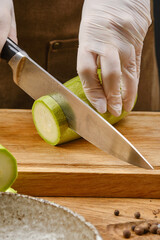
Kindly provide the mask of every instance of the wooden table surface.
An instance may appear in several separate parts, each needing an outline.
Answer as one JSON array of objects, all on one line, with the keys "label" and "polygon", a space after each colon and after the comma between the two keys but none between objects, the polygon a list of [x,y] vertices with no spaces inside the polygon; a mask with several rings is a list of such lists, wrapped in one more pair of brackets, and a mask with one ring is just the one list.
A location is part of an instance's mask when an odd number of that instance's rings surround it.
[{"label": "wooden table surface", "polygon": [[[118,240],[123,239],[123,229],[130,229],[132,224],[134,223],[138,224],[138,222],[149,220],[153,220],[155,222],[160,222],[160,199],[153,199],[119,198],[85,198],[87,197],[82,198],[76,197],[42,197],[45,199],[59,204],[63,206],[67,207],[81,215],[88,221],[92,223],[97,229],[104,240]],[[160,235],[153,235],[149,234],[142,236],[137,236],[132,231],[132,237],[129,239],[147,240],[151,240],[160,239]],[[134,213],[138,211],[142,214],[140,219],[135,219]],[[114,216],[114,210],[117,209],[121,212],[119,216]]]}]

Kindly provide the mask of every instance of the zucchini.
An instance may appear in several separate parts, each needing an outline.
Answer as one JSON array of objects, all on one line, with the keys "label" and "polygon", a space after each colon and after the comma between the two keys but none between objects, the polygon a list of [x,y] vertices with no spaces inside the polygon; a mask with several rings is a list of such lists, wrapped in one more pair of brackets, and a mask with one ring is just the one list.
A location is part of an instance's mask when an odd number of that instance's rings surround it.
[{"label": "zucchini", "polygon": [[6,148],[1,145],[0,146],[0,191],[3,192],[4,192],[12,185],[15,180],[17,176],[17,164],[16,160],[13,156]]},{"label": "zucchini", "polygon": [[[80,136],[71,129],[68,126],[67,120],[61,108],[58,103],[54,100],[52,96],[47,95],[42,97],[41,97],[35,101],[32,107],[32,111],[33,121],[36,128],[39,134],[43,140],[52,145],[56,145],[80,138]],[[64,83],[64,87],[65,86],[82,100],[90,106],[95,109],[91,104],[87,98],[83,90],[82,84],[80,80],[79,76],[76,77]],[[103,114],[98,113],[112,125],[119,121],[127,115],[129,113],[123,110],[122,109],[122,114],[118,117],[113,116],[113,115],[108,112],[107,112]],[[101,82],[100,74],[100,70],[98,73]]]},{"label": "zucchini", "polygon": [[17,193],[17,191],[12,188],[8,188],[5,192],[13,193]]}]

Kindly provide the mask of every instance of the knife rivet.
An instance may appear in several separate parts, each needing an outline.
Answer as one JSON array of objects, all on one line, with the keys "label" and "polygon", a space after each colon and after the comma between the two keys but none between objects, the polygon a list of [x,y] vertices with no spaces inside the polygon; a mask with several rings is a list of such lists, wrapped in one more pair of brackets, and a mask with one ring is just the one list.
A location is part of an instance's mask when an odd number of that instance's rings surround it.
[{"label": "knife rivet", "polygon": [[60,42],[54,42],[52,45],[52,49],[55,50],[55,49],[59,49],[61,45]]}]

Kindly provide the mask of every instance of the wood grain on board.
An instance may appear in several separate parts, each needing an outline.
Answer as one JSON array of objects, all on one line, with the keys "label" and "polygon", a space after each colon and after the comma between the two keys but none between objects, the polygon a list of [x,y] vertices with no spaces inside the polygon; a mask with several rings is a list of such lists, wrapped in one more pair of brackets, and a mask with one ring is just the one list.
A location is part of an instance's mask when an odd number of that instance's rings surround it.
[{"label": "wood grain on board", "polygon": [[112,197],[131,197],[154,198],[160,198],[160,193],[159,189],[160,183],[160,113],[156,112],[132,112],[124,119],[114,126],[144,155],[144,157],[154,166],[155,170],[147,170],[130,165],[114,157],[103,152],[82,138],[56,147],[48,144],[43,141],[38,134],[34,126],[32,119],[31,110],[10,110],[0,109],[0,144],[4,145],[15,157],[18,163],[18,178],[13,186],[18,192],[36,196],[77,196]]}]

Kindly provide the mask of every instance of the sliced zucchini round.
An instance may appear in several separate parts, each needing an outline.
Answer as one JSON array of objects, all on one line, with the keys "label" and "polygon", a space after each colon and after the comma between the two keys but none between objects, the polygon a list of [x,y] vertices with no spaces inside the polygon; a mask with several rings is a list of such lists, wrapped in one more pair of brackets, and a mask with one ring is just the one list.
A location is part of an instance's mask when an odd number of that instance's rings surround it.
[{"label": "sliced zucchini round", "polygon": [[12,188],[8,188],[5,192],[16,193],[18,192]]},{"label": "sliced zucchini round", "polygon": [[54,99],[50,96],[43,96],[34,102],[32,109],[33,119],[36,128],[40,136],[48,143],[52,145],[56,145],[62,143],[70,141],[74,138],[75,139],[79,137],[79,135],[69,128],[67,120],[61,108]]},{"label": "sliced zucchini round", "polygon": [[17,176],[17,164],[16,160],[10,152],[5,148],[1,145],[0,146],[0,191],[4,192],[12,185],[15,180]]}]

